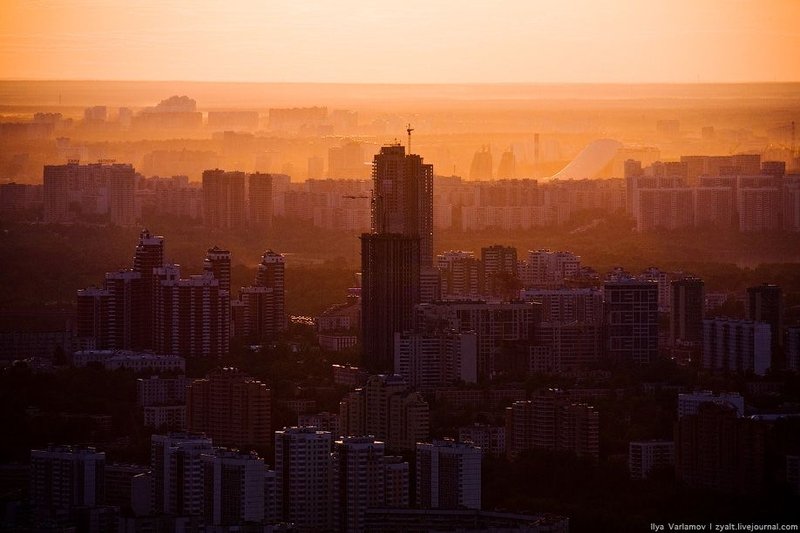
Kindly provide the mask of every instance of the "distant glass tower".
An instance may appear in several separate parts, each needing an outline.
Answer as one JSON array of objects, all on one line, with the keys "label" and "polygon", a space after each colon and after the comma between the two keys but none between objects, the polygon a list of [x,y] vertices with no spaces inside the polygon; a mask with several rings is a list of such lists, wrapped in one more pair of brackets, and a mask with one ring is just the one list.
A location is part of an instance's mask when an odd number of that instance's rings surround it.
[{"label": "distant glass tower", "polygon": [[373,162],[373,176],[374,204],[372,220],[372,234],[393,233],[420,238],[420,259],[422,266],[433,266],[433,165],[423,163],[423,159],[417,154],[405,154],[405,148],[401,145],[383,146],[379,153],[375,155]]},{"label": "distant glass tower", "polygon": [[414,306],[419,303],[420,291],[420,275],[419,238],[397,234],[365,234],[361,236],[362,248],[362,316],[364,363],[369,372],[392,372],[394,363],[394,333],[412,330]]},{"label": "distant glass tower", "polygon": [[[438,273],[433,267],[433,166],[424,163],[419,155],[407,154],[403,145],[383,146],[373,161],[373,194],[372,233],[362,235],[362,300],[364,364],[368,370],[375,372],[392,371],[394,359],[394,334],[412,329],[414,307],[422,298],[431,299],[438,291]],[[432,272],[436,279],[429,279],[428,272]]]}]

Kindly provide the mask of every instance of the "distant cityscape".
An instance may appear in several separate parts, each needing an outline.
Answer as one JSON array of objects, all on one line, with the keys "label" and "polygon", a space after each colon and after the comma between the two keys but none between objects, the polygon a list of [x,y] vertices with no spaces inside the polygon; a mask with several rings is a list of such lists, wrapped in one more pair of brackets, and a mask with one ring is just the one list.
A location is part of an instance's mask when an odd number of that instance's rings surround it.
[{"label": "distant cityscape", "polygon": [[[605,220],[622,220],[630,232],[666,238],[699,229],[780,239],[800,232],[800,168],[794,145],[781,160],[748,151],[729,155],[688,155],[662,162],[657,149],[593,142],[559,171],[545,166],[539,133],[525,162],[510,149],[503,152],[496,170],[488,147],[473,153],[468,179],[446,174],[411,150],[414,126],[406,123],[407,140],[380,145],[338,138],[326,156],[309,156],[303,182],[263,161],[217,169],[218,156],[201,151],[148,151],[141,170],[113,159],[87,163],[86,150],[61,135],[76,129],[96,135],[168,135],[210,130],[226,151],[226,164],[256,152],[254,131],[318,137],[384,128],[361,124],[355,111],[318,107],[199,113],[193,99],[175,96],[137,112],[122,107],[111,120],[106,106],[87,107],[80,121],[45,111],[29,121],[0,123],[0,141],[42,141],[65,162],[42,165],[42,183],[0,182],[0,227],[8,233],[59,236],[63,228],[102,230],[119,238],[137,228],[139,241],[126,243],[131,261],[121,266],[107,257],[89,258],[109,271],[93,280],[87,268],[67,310],[51,306],[58,327],[25,329],[22,322],[47,319],[48,309],[3,313],[0,353],[6,428],[15,433],[4,446],[0,474],[0,528],[14,531],[302,532],[507,531],[550,533],[592,530],[592,518],[608,520],[598,531],[631,530],[615,507],[606,514],[574,484],[584,477],[626,506],[652,495],[654,509],[685,496],[715,519],[734,502],[751,502],[753,521],[780,507],[790,518],[800,496],[800,304],[796,262],[737,292],[741,280],[715,280],[713,291],[691,265],[596,271],[576,249],[519,248],[503,243],[508,233],[542,227],[588,233]],[[359,236],[360,267],[325,310],[312,317],[293,314],[288,305],[293,262],[269,240],[293,225]],[[170,259],[170,227],[197,226],[218,244],[197,254],[195,271]],[[260,245],[258,265],[244,265],[225,241],[238,232]],[[477,249],[444,249],[437,240],[441,232],[494,236]],[[670,139],[680,134],[678,121],[660,120],[656,134]],[[556,501],[574,489],[578,494],[569,506]],[[75,255],[84,255],[86,243],[73,242]]]}]

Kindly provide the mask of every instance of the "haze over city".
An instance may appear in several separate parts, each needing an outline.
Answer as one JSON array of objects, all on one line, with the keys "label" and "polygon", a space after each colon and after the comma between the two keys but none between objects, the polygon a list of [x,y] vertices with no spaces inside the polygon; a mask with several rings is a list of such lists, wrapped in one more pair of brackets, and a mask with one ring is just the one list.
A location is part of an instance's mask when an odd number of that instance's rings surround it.
[{"label": "haze over city", "polygon": [[796,531],[800,529],[800,101],[800,3],[790,0],[420,2],[339,2],[6,0],[0,8],[0,448],[0,531],[80,532],[483,532]]}]

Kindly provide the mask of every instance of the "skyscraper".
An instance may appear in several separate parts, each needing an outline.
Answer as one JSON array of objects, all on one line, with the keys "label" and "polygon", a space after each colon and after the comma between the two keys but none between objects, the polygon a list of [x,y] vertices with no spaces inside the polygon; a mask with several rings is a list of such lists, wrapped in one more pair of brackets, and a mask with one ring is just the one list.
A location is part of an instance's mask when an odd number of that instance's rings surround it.
[{"label": "skyscraper", "polygon": [[373,372],[392,371],[394,359],[394,333],[412,329],[413,307],[423,299],[433,299],[439,291],[438,274],[433,268],[433,166],[424,164],[420,156],[413,154],[406,155],[404,146],[398,145],[383,146],[373,161],[373,201],[372,234],[362,234],[362,301],[364,365]]},{"label": "skyscraper", "polygon": [[686,278],[679,280],[671,281],[670,330],[670,339],[673,345],[679,342],[693,343],[699,345],[703,340],[703,317],[705,301],[704,283],[701,279],[693,278]]},{"label": "skyscraper", "polygon": [[132,270],[139,273],[141,277],[141,300],[144,311],[142,321],[143,335],[146,339],[146,347],[152,348],[154,341],[154,318],[155,314],[154,307],[154,269],[161,268],[164,264],[164,237],[151,234],[147,229],[143,229],[136,247]]},{"label": "skyscraper", "polygon": [[420,270],[419,251],[419,238],[398,234],[363,234],[361,238],[362,246],[362,314],[364,365],[370,372],[385,372],[393,370],[394,358],[394,336],[396,332],[409,331],[413,326],[414,307],[419,301]]},{"label": "skyscraper", "polygon": [[405,148],[401,145],[383,146],[379,153],[375,155],[373,162],[373,181],[374,207],[372,223],[372,233],[393,233],[417,237],[420,241],[419,261],[422,266],[432,266],[433,258],[433,165],[423,163],[423,159],[417,154],[405,154]]}]

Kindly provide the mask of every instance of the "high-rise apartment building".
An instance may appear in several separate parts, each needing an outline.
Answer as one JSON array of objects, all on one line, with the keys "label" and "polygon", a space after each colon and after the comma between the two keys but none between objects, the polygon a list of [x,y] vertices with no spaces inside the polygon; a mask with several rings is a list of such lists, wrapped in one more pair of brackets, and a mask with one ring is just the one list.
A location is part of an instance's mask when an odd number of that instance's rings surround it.
[{"label": "high-rise apartment building", "polygon": [[523,281],[526,286],[551,287],[557,287],[563,284],[565,279],[574,276],[581,270],[581,258],[573,253],[564,251],[552,251],[544,249],[529,251]]},{"label": "high-rise apartment building", "polygon": [[604,307],[606,335],[606,349],[609,357],[614,363],[623,364],[633,363],[646,364],[655,359],[658,353],[658,283],[621,278],[615,281],[607,281],[604,286]]},{"label": "high-rise apartment building", "polygon": [[136,173],[131,165],[121,165],[113,164],[107,175],[108,202],[109,220],[111,224],[122,226],[131,226],[135,224],[137,219],[136,212],[135,196],[136,182]]},{"label": "high-rise apartment building", "polygon": [[30,461],[30,500],[34,512],[38,517],[45,518],[71,511],[79,507],[95,507],[104,503],[104,484],[105,453],[97,451],[93,448],[83,448],[67,446],[51,446],[43,450],[31,450]]},{"label": "high-rise apartment building", "polygon": [[133,260],[133,269],[106,273],[103,289],[92,287],[77,291],[77,333],[80,346],[86,349],[131,349],[135,350],[152,349],[154,345],[153,278],[153,269],[163,266],[163,237],[151,235],[147,230],[142,230]]},{"label": "high-rise apartment building", "polygon": [[512,458],[526,450],[539,449],[571,452],[580,457],[588,457],[596,460],[599,456],[599,413],[589,404],[573,402],[563,391],[549,390],[536,394],[531,401],[518,401],[506,408],[506,453]]},{"label": "high-rise apartment building", "polygon": [[747,317],[751,320],[757,322],[763,322],[769,324],[773,351],[776,351],[778,347],[783,345],[783,322],[784,310],[783,295],[781,287],[773,284],[764,284],[757,286],[748,288]]},{"label": "high-rise apartment building", "polygon": [[[394,450],[413,450],[415,442],[428,439],[430,420],[429,405],[419,393],[412,391],[404,378],[397,375],[374,375],[369,378],[362,394],[346,400],[364,403],[364,429],[361,435],[372,435],[386,443],[387,448]],[[345,414],[357,413],[359,408],[344,407]],[[340,404],[340,414],[343,409]]]},{"label": "high-rise apartment building", "polygon": [[205,272],[210,272],[215,279],[219,280],[219,284],[220,290],[227,291],[230,295],[231,283],[231,256],[230,251],[215,246],[207,250],[203,266]]},{"label": "high-rise apartment building", "polygon": [[364,521],[367,509],[385,507],[386,501],[385,480],[386,482],[385,449],[384,443],[371,437],[346,437],[334,442],[333,459],[337,481],[335,485],[335,497],[337,512],[337,530],[346,533],[360,533],[365,531]]},{"label": "high-rise apartment building", "polygon": [[283,255],[272,250],[266,250],[262,256],[258,268],[255,281],[255,286],[272,289],[275,321],[278,331],[282,331],[286,327],[285,304],[285,259]]},{"label": "high-rise apartment building", "polygon": [[670,285],[671,296],[670,315],[670,340],[673,345],[680,343],[691,343],[695,345],[701,344],[703,339],[703,323],[705,303],[705,293],[703,280],[696,278],[684,278],[679,280],[672,281]]},{"label": "high-rise apartment building", "polygon": [[226,367],[210,372],[206,378],[193,381],[187,389],[187,422],[189,431],[208,435],[218,445],[243,449],[254,447],[261,448],[266,446],[272,437],[271,426],[271,390],[263,383],[234,368]]},{"label": "high-rise apartment building", "polygon": [[245,174],[241,172],[226,172],[222,170],[204,170],[202,178],[203,188],[204,222],[207,227],[214,229],[231,229],[243,227],[246,219],[245,206]]},{"label": "high-rise apartment building", "polygon": [[107,343],[109,349],[128,349],[137,350],[152,347],[152,338],[147,326],[151,321],[151,309],[148,305],[146,283],[141,273],[131,270],[121,270],[114,272],[107,272],[105,276],[104,288],[108,293],[109,300],[107,320],[107,329],[109,337]]},{"label": "high-rise apartment building", "polygon": [[431,443],[417,443],[416,448],[416,502],[419,509],[481,509],[481,469],[482,455],[480,449],[468,443],[457,443],[453,441],[435,441]]},{"label": "high-rise apartment building", "polygon": [[220,288],[220,281],[208,272],[201,275],[193,275],[186,279],[180,278],[180,268],[175,264],[156,269],[155,303],[154,344],[156,352],[187,357],[221,357],[228,354],[230,338],[230,307],[229,294]]},{"label": "high-rise apartment building", "polygon": [[514,247],[500,245],[481,248],[481,256],[483,291],[486,295],[503,297],[507,299],[513,298],[518,289],[516,285],[518,280],[517,251]]},{"label": "high-rise apartment building", "polygon": [[708,403],[712,403],[727,406],[733,408],[739,417],[744,416],[745,409],[744,399],[741,394],[734,392],[733,393],[723,392],[716,394],[710,391],[698,391],[690,393],[680,393],[678,396],[678,403],[677,414],[678,418],[689,415],[693,415],[697,414],[701,405]]},{"label": "high-rise apartment building", "polygon": [[648,441],[634,441],[629,443],[629,451],[628,458],[630,479],[639,480],[643,480],[648,479],[653,472],[670,468],[674,468],[674,463],[675,445],[673,441],[650,440]]},{"label": "high-rise apartment building", "polygon": [[677,480],[690,487],[723,492],[744,494],[757,493],[763,488],[765,476],[766,428],[761,422],[747,418],[738,418],[735,409],[729,406],[707,403],[699,406],[697,413],[680,417],[675,426],[675,463]]},{"label": "high-rise apartment building", "polygon": [[721,318],[703,321],[703,347],[702,364],[703,368],[737,373],[746,373],[751,372],[757,375],[765,375],[767,371],[772,365],[772,354],[770,324],[762,322]]},{"label": "high-rise apartment building", "polygon": [[202,456],[213,451],[211,439],[204,436],[184,433],[173,433],[166,435],[151,435],[151,465],[153,476],[153,508],[155,512],[179,516],[202,516],[204,509],[204,489],[205,481]]},{"label": "high-rise apartment building", "polygon": [[148,229],[141,230],[139,241],[136,247],[133,263],[133,271],[139,273],[141,277],[140,299],[145,310],[142,319],[142,325],[143,335],[146,339],[146,347],[152,348],[154,344],[154,322],[155,318],[154,305],[155,294],[154,270],[164,266],[164,237],[151,234]]},{"label": "high-rise apartment building", "polygon": [[538,304],[528,302],[490,303],[470,301],[453,301],[421,304],[415,308],[415,324],[418,331],[429,331],[452,330],[464,333],[473,331],[477,337],[478,378],[483,379],[489,378],[495,373],[495,360],[504,342],[511,341],[521,343],[533,343],[536,324],[538,320]]},{"label": "high-rise apartment building", "polygon": [[275,465],[277,488],[281,505],[283,519],[293,523],[302,530],[327,530],[333,526],[335,514],[334,501],[334,464],[331,457],[332,439],[330,432],[319,431],[314,428],[301,428],[293,427],[275,431]]},{"label": "high-rise apartment building", "polygon": [[130,226],[136,222],[135,196],[136,173],[132,165],[102,162],[94,164],[82,165],[76,160],[64,165],[44,165],[43,177],[44,222],[49,223],[60,223],[73,221],[79,214],[90,215],[108,215],[108,219],[112,224]]},{"label": "high-rise apartment building", "polygon": [[[541,320],[536,326],[535,339],[537,346],[550,348],[544,352],[552,361],[552,371],[559,372],[584,368],[599,361],[602,353],[603,311],[602,293],[595,289],[528,289],[521,292],[522,299],[540,304]],[[534,361],[529,370],[542,367]],[[534,357],[543,352],[536,351]]]},{"label": "high-rise apartment building", "polygon": [[240,526],[245,523],[262,523],[265,518],[265,463],[255,452],[246,454],[224,449],[216,449],[201,455],[204,481],[204,516],[207,524],[215,526]]},{"label": "high-rise apartment building", "polygon": [[476,298],[482,293],[482,274],[481,261],[474,257],[474,253],[466,251],[449,251],[437,256],[436,266],[440,273],[441,279],[441,292],[444,299]]},{"label": "high-rise apartment building", "polygon": [[263,255],[257,271],[254,286],[240,288],[239,300],[234,303],[234,332],[237,337],[253,342],[261,342],[273,339],[278,334],[286,329],[287,321],[285,313],[285,261],[283,256],[269,249]]},{"label": "high-rise apartment building", "polygon": [[250,225],[265,228],[271,227],[273,214],[273,202],[272,179],[271,174],[255,173],[247,176],[248,186],[248,217]]},{"label": "high-rise apartment building", "polygon": [[395,334],[394,363],[395,372],[405,378],[412,387],[422,390],[430,390],[456,383],[477,383],[477,338],[475,332],[440,331],[427,333],[421,332],[399,332]]}]

